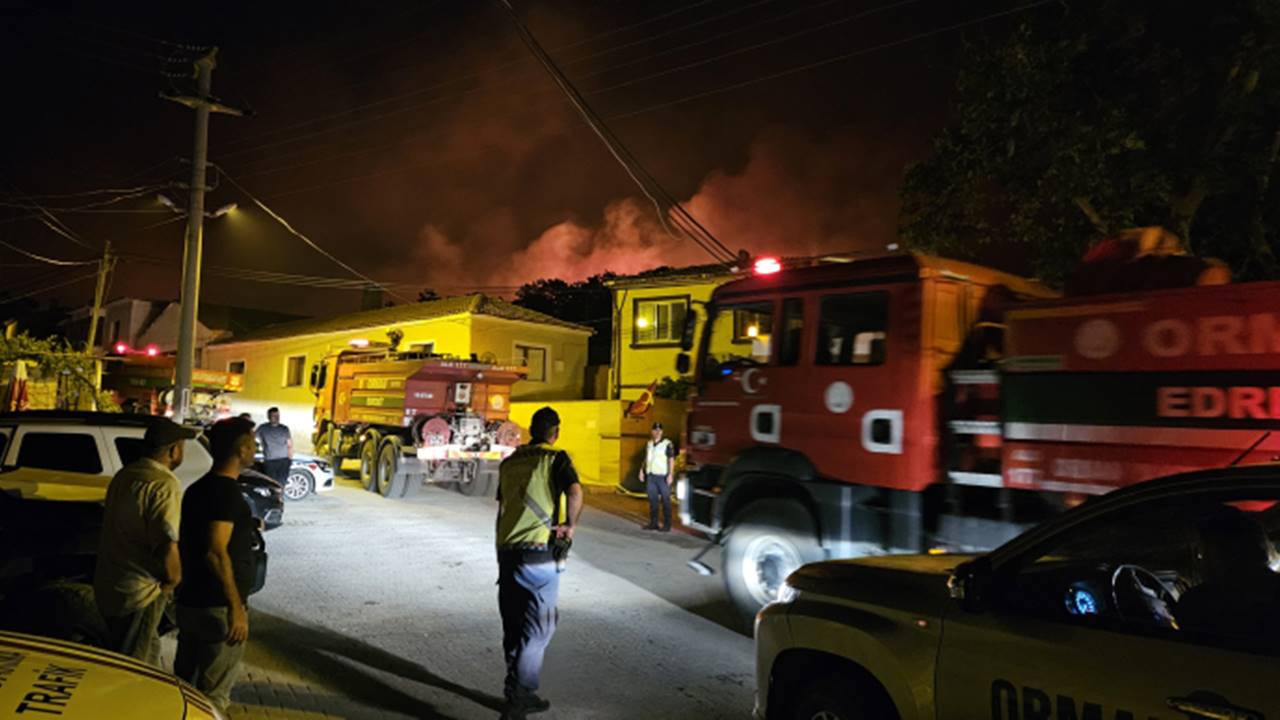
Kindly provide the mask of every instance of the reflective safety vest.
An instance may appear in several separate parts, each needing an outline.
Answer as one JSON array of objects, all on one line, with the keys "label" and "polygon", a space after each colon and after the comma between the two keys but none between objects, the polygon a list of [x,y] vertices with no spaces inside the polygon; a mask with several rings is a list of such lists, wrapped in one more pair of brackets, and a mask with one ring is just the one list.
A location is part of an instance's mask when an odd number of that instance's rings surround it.
[{"label": "reflective safety vest", "polygon": [[501,498],[495,543],[499,549],[545,548],[550,541],[550,526],[556,510],[556,498],[553,485],[552,465],[560,452],[545,444],[531,444],[520,447],[500,464],[499,483]]},{"label": "reflective safety vest", "polygon": [[664,438],[655,444],[651,439],[646,445],[645,473],[664,476],[668,476],[670,459],[668,455],[671,447],[671,440]]}]

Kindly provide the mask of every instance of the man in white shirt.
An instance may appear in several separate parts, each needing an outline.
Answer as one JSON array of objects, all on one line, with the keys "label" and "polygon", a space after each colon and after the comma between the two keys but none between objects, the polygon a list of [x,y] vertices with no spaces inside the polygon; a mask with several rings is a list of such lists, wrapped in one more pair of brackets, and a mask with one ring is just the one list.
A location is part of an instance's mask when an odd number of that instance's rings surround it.
[{"label": "man in white shirt", "polygon": [[125,466],[111,480],[106,495],[103,527],[94,579],[95,600],[110,630],[112,649],[158,667],[160,662],[159,623],[171,600],[172,592],[181,579],[181,566],[178,547],[181,491],[179,482],[173,471],[182,463],[184,442],[196,436],[196,431],[159,418],[149,426],[144,437],[144,455]]},{"label": "man in white shirt", "polygon": [[[669,440],[663,437],[663,425],[659,422],[654,422],[651,429],[651,439],[646,445],[645,454],[640,473],[640,481],[645,483],[649,502],[650,521],[643,529],[669,532],[672,524],[671,488],[674,478],[674,459],[676,455],[675,445]],[[659,527],[658,520],[659,503],[661,504],[663,523]]]}]

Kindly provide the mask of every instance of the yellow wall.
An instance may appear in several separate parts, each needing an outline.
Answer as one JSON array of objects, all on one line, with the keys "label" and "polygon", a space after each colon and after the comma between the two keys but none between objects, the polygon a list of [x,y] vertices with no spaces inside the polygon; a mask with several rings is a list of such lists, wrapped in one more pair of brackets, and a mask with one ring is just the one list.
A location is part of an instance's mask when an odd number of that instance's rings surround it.
[{"label": "yellow wall", "polygon": [[618,400],[581,400],[577,401],[517,402],[512,404],[511,420],[527,431],[532,415],[541,407],[550,406],[559,414],[561,421],[561,434],[556,446],[568,452],[583,484],[610,487],[618,486],[625,478],[638,472],[652,422],[657,419],[663,422],[667,435],[679,442],[683,435],[685,402],[659,400],[643,418],[623,417],[629,402]]},{"label": "yellow wall", "polygon": [[700,304],[709,300],[713,290],[729,278],[718,280],[658,287],[614,288],[614,304],[620,311],[620,349],[614,362],[612,386],[620,386],[620,397],[624,399],[636,399],[649,384],[665,377],[676,377],[675,365],[676,357],[681,351],[679,347],[671,346],[654,347],[634,346],[636,299],[689,296],[692,301],[691,310],[698,314],[697,337],[701,335],[706,316],[705,307]]},{"label": "yellow wall", "polygon": [[545,381],[527,380],[515,383],[511,397],[515,400],[567,399],[583,398],[589,333],[561,327],[514,321],[482,315],[472,317],[471,351],[482,357],[490,353],[501,362],[510,362],[516,359],[516,344],[546,349]]}]

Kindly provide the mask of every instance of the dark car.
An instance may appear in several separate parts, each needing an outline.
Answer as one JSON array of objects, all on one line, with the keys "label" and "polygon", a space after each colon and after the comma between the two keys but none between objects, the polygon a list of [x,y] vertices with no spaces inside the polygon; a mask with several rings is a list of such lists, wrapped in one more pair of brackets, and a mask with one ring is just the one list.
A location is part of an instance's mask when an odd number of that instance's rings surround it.
[{"label": "dark car", "polygon": [[239,476],[238,483],[254,517],[261,521],[264,529],[269,530],[280,526],[283,521],[284,500],[282,487],[276,481],[256,470],[246,469]]}]

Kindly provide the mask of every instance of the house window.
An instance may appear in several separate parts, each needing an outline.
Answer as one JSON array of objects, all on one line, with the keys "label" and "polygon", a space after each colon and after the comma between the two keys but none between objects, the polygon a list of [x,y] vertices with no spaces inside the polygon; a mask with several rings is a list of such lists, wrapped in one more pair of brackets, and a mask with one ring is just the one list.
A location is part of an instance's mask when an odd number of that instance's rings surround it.
[{"label": "house window", "polygon": [[227,368],[228,372],[236,374],[242,374],[245,372],[246,362],[243,360],[237,360],[235,361],[228,361]]},{"label": "house window", "polygon": [[547,349],[543,347],[515,344],[515,356],[527,369],[526,380],[537,382],[545,382],[547,378],[546,369]]},{"label": "house window", "polygon": [[816,352],[816,365],[878,365],[884,363],[889,295],[885,291],[825,296],[821,299],[819,327]]},{"label": "house window", "polygon": [[305,355],[298,355],[286,357],[284,387],[297,387],[302,386],[304,380],[305,364]]},{"label": "house window", "polygon": [[633,344],[638,346],[645,345],[676,345],[680,342],[689,304],[688,296],[677,297],[641,299],[635,300],[633,327]]}]

